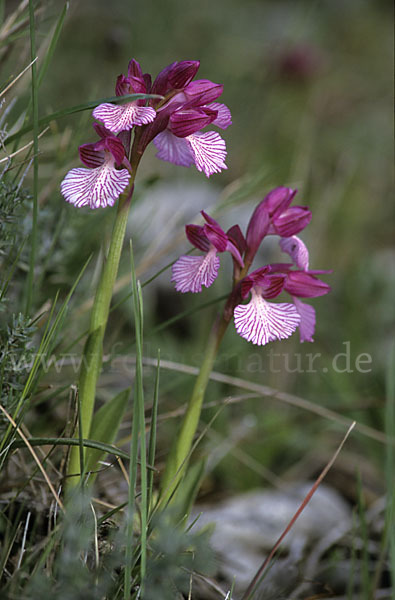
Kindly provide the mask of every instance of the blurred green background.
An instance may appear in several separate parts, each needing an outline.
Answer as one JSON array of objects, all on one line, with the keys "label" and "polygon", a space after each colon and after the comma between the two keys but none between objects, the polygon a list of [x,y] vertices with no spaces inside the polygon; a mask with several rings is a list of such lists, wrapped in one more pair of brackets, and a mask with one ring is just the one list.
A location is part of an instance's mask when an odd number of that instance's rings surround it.
[{"label": "blurred green background", "polygon": [[[113,96],[116,76],[125,72],[132,56],[152,75],[174,60],[200,59],[199,77],[225,84],[221,100],[231,108],[234,123],[224,134],[228,150],[228,170],[205,181],[203,174],[155,160],[154,147],[148,150],[140,169],[136,194],[136,226],[132,209],[129,234],[134,238],[138,265],[151,256],[157,265],[164,265],[189,248],[182,236],[183,220],[174,217],[173,197],[178,209],[185,195],[187,219],[194,218],[203,207],[217,205],[216,219],[228,226],[234,214],[244,228],[255,204],[275,185],[298,187],[297,203],[310,206],[314,217],[303,236],[311,251],[311,268],[334,270],[324,278],[333,288],[329,295],[312,301],[317,312],[315,343],[300,345],[297,337],[262,348],[252,347],[229,328],[216,370],[292,393],[378,429],[384,429],[385,382],[393,334],[393,290],[392,131],[392,7],[389,1],[363,0],[291,1],[271,0],[162,1],[88,0],[71,2],[56,52],[39,94],[40,116],[96,98]],[[214,470],[206,491],[242,489],[264,483],[262,472],[251,464],[234,474],[235,449],[280,475],[302,463],[301,476],[313,476],[318,464],[337,443],[345,427],[275,400],[248,399],[220,412],[208,443],[212,450],[228,439],[229,445]],[[40,226],[42,282],[37,310],[58,288],[67,291],[91,251],[99,252],[104,237],[110,234],[114,210],[91,213],[64,205],[58,186],[68,168],[78,165],[77,144],[94,141],[89,111],[57,122],[40,142]],[[231,264],[222,259],[225,267],[214,287],[197,296],[178,296],[169,284],[170,271],[145,289],[147,356],[155,356],[158,345],[163,359],[198,365],[217,305],[211,306],[158,333],[152,329],[181,312],[227,292]],[[356,464],[373,468],[375,482],[381,479],[383,444],[356,433],[343,454],[344,473],[354,473]],[[87,309],[97,278],[98,263],[94,261],[76,295],[63,347],[85,329]],[[130,303],[125,303],[113,312],[107,338],[106,353],[124,352],[133,342]],[[192,385],[190,376],[163,370],[160,412],[165,413],[183,404]],[[16,36],[12,47],[0,59],[4,82],[29,62],[28,38]],[[44,42],[63,6],[63,1],[43,2],[38,22],[38,43]],[[99,395],[105,400],[131,376],[117,368],[116,361],[105,370]],[[212,383],[207,400],[213,403],[239,391],[225,384]],[[166,419],[159,429],[160,450],[164,456],[176,422]],[[163,215],[157,229],[144,236],[144,223],[149,223],[156,210],[154,201],[159,202]],[[29,91],[22,82],[14,114],[26,103]],[[62,230],[48,260],[54,230],[60,222]],[[142,282],[156,270],[150,265],[140,271]],[[310,371],[307,354],[321,354]],[[270,243],[262,261],[277,256]],[[153,385],[149,369],[146,381],[148,398]],[[127,248],[120,274],[128,272]],[[363,353],[366,360],[358,371],[355,361]],[[217,412],[214,408],[204,411],[207,421]],[[336,355],[348,352],[351,363]],[[281,354],[273,369],[273,352]],[[6,12],[17,4],[5,2]],[[124,288],[116,297],[120,300],[128,290]],[[57,401],[60,405],[66,396],[60,394]],[[303,367],[296,373],[298,359]]]}]

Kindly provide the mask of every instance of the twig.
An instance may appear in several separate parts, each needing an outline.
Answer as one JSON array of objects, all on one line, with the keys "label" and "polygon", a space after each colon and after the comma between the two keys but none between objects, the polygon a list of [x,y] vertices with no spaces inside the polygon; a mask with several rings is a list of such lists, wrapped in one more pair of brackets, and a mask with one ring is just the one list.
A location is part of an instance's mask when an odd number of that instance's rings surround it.
[{"label": "twig", "polygon": [[[9,160],[18,154],[22,152],[31,146],[34,142],[34,140],[30,141],[26,145],[21,148],[20,148],[11,154],[1,159],[0,160],[0,164]],[[42,137],[49,129],[49,127],[47,127],[38,135],[38,139]]]},{"label": "twig", "polygon": [[32,65],[34,63],[38,60],[38,57],[37,57],[32,61],[15,77],[9,84],[5,89],[0,92],[0,99],[19,79],[19,78],[23,76],[23,75]]},{"label": "twig", "polygon": [[353,421],[338,448],[332,458],[322,471],[305,497],[303,501],[283,532],[278,539],[267,558],[264,561],[246,590],[241,600],[248,600],[248,599],[255,589],[265,570],[275,554],[283,540],[290,530],[300,515],[311,499],[313,495],[328,472],[334,463],[352,430],[353,430],[357,422]]}]

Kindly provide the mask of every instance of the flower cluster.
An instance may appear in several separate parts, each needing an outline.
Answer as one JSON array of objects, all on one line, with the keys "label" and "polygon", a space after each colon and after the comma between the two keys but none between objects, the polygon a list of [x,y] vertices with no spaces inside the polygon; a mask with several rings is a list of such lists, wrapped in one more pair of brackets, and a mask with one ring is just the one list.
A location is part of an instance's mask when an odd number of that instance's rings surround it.
[{"label": "flower cluster", "polygon": [[[315,309],[300,299],[320,296],[330,292],[330,287],[316,276],[324,271],[309,270],[309,253],[304,243],[297,235],[311,221],[311,212],[307,207],[290,205],[297,191],[282,186],[271,191],[256,208],[250,220],[245,237],[237,224],[224,233],[217,222],[202,211],[206,225],[186,225],[186,234],[190,243],[205,254],[197,256],[182,256],[174,263],[172,271],[176,289],[181,292],[201,292],[203,286],[209,287],[217,277],[220,264],[218,253],[230,252],[234,266],[234,285],[225,310],[225,318],[229,319],[233,316],[236,329],[240,336],[254,344],[263,345],[271,341],[287,338],[299,327],[301,341],[312,341],[315,328]],[[278,235],[281,250],[291,258],[292,262],[266,265],[247,274],[263,239],[268,235]],[[291,296],[292,302],[271,303],[283,291]],[[242,302],[250,296],[248,304]]]},{"label": "flower cluster", "polygon": [[[216,131],[202,131],[207,125],[214,125],[225,130],[231,123],[231,115],[227,106],[216,101],[222,93],[223,86],[204,79],[193,80],[199,68],[199,61],[184,61],[174,62],[161,71],[152,84],[150,74],[143,74],[139,63],[134,59],[129,62],[127,75],[120,75],[117,79],[115,89],[116,97],[130,96],[123,104],[102,103],[93,110],[93,117],[100,122],[93,125],[100,139],[96,143],[80,145],[79,151],[81,160],[87,168],[75,168],[68,172],[61,185],[61,191],[66,201],[78,207],[87,206],[93,209],[100,207],[112,206],[122,192],[126,190],[133,175],[133,170],[148,144],[152,141],[158,150],[157,157],[174,164],[188,167],[193,165],[208,177],[225,169],[226,147],[224,141]],[[132,129],[135,135],[132,145],[131,138]],[[130,95],[138,95],[134,100]]]}]

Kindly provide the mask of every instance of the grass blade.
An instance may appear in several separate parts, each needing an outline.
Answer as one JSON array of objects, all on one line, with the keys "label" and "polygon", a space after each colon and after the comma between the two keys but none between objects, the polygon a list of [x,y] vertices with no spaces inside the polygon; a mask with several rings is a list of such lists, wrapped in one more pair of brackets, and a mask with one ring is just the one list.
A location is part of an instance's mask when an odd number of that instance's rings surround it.
[{"label": "grass blade", "polygon": [[[388,498],[387,502],[386,525],[385,530],[389,538],[389,554],[390,558],[389,563],[393,582],[395,582],[395,535],[390,535],[390,531],[393,530],[395,519],[395,490],[394,483],[395,461],[395,451],[394,446],[388,442],[386,449],[386,468],[387,490]],[[387,380],[386,417],[386,432],[389,440],[395,438],[395,374],[394,370],[395,356],[395,346],[393,345],[388,366]]]},{"label": "grass blade", "polygon": [[37,81],[37,85],[39,88],[48,68],[54,54],[60,35],[61,31],[63,27],[64,20],[69,7],[69,1],[67,0],[64,5],[58,20],[55,27],[50,44],[43,60],[43,62],[38,75]]},{"label": "grass blade", "polygon": [[81,488],[83,487],[85,472],[84,450],[82,433],[81,412],[81,402],[80,397],[77,390],[75,388],[74,392],[77,400],[78,406],[78,424],[79,446],[80,472],[79,475],[79,483],[81,484]]},{"label": "grass blade", "polygon": [[[119,429],[130,394],[131,389],[127,388],[118,394],[100,408],[95,414],[93,418],[90,433],[90,437],[96,441],[111,444],[114,442]],[[99,452],[91,448],[86,454],[86,472],[94,472],[98,467],[99,462],[103,459],[105,452]],[[94,476],[90,475],[90,482]]]},{"label": "grass blade", "polygon": [[[63,438],[41,437],[27,438],[32,447],[39,446],[53,445],[56,446],[78,446],[80,442],[79,438]],[[98,450],[104,453],[109,454],[128,460],[130,458],[127,453],[113,445],[89,439],[83,439],[82,442],[84,447]],[[15,440],[10,444],[9,449],[14,450],[18,448],[25,447],[24,443],[18,440]],[[147,464],[147,469],[154,468]]]},{"label": "grass blade", "polygon": [[147,521],[147,476],[146,453],[143,377],[142,345],[143,333],[143,308],[141,287],[136,277],[132,245],[130,250],[131,260],[131,269],[136,339],[136,370],[134,396],[134,404],[131,447],[129,500],[128,507],[128,521],[126,547],[125,580],[124,587],[124,599],[127,600],[130,596],[132,555],[133,516],[137,468],[138,437],[140,437],[141,481],[141,506],[140,511],[141,517],[140,556],[140,574],[142,587],[146,569]]},{"label": "grass blade", "polygon": [[[157,418],[158,410],[159,388],[160,364],[160,351],[158,350],[157,366],[156,371],[154,393],[153,404],[152,406],[148,453],[148,464],[153,465],[155,461],[156,439]],[[147,501],[148,511],[150,508],[152,503],[153,487],[153,471],[148,472],[148,485],[147,487],[148,491]]]},{"label": "grass blade", "polygon": [[34,273],[37,249],[38,231],[38,134],[39,130],[38,115],[38,95],[37,66],[35,61],[36,55],[35,26],[34,9],[33,0],[29,0],[29,7],[30,37],[30,47],[32,64],[31,67],[31,74],[33,125],[33,150],[34,154],[33,163],[33,208],[32,217],[31,248],[27,283],[26,306],[26,314],[30,313],[32,304],[33,294]]}]

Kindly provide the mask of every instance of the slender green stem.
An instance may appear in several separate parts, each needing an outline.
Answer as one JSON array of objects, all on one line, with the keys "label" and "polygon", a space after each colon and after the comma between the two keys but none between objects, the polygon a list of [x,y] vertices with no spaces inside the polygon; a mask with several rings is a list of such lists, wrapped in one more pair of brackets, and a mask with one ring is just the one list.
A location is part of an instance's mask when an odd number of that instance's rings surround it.
[{"label": "slender green stem", "polygon": [[161,500],[165,503],[170,499],[176,488],[185,470],[190,453],[193,441],[198,425],[205,393],[209,379],[221,341],[228,325],[229,321],[222,317],[220,320],[216,321],[211,331],[205,351],[204,358],[185,414],[182,422],[180,431],[174,441],[169,454],[161,482]]},{"label": "slender green stem", "polygon": [[[112,233],[108,254],[105,260],[100,281],[97,288],[91,315],[90,327],[83,354],[78,388],[81,408],[82,438],[89,438],[96,392],[96,387],[102,364],[102,351],[104,335],[109,313],[114,284],[117,276],[120,259],[126,228],[136,169],[134,167],[129,187],[120,198],[118,202],[118,209]],[[80,460],[78,449],[72,447],[68,471],[69,475],[78,473]],[[70,487],[74,487],[78,482],[78,478],[72,476],[69,480]]]}]

